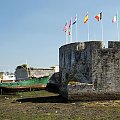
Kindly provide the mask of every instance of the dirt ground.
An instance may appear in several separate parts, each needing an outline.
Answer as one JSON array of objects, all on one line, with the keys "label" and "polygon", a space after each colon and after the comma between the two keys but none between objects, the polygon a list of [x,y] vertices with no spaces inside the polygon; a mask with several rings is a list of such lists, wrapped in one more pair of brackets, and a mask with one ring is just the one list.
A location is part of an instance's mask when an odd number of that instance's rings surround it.
[{"label": "dirt ground", "polygon": [[45,90],[39,90],[41,91],[23,92],[12,93],[0,95],[0,120],[120,120],[120,100],[98,101],[84,102],[78,101],[80,102],[70,102],[60,96],[59,95],[59,94],[52,93]]}]

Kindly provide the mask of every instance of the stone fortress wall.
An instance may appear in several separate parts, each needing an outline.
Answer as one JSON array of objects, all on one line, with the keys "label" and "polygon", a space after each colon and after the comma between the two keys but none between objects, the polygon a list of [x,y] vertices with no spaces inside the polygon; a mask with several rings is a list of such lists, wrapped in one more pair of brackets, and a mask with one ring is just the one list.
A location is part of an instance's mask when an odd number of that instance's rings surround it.
[{"label": "stone fortress wall", "polygon": [[104,45],[103,41],[89,41],[87,42],[80,42],[68,44],[60,47],[59,50],[59,63],[60,83],[60,92],[61,94],[69,99],[68,95],[69,96],[81,94],[82,92],[86,92],[86,93],[90,92],[101,93],[116,93],[120,92],[120,42],[118,41],[109,41],[108,44],[108,48],[105,48]]}]

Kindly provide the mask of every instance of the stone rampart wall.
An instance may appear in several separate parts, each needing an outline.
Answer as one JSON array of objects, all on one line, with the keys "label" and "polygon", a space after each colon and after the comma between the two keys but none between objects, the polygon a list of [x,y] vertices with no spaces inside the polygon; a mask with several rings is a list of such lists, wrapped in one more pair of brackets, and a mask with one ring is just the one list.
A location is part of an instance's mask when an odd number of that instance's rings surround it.
[{"label": "stone rampart wall", "polygon": [[[88,90],[89,92],[94,91],[97,93],[102,92],[107,93],[112,92],[112,93],[116,92],[120,92],[120,42],[118,41],[112,41],[108,42],[108,48],[106,48],[104,47],[104,43],[101,41],[91,41],[87,42],[79,43],[74,43],[62,46],[59,50],[59,60],[60,80],[61,85],[60,92],[65,95],[62,96],[67,96],[75,94],[76,95]],[[68,88],[68,83],[71,81],[76,81],[74,82],[84,83],[84,85],[83,86],[81,85],[70,86],[70,84]],[[91,84],[88,88],[88,85],[87,84]],[[82,87],[84,86],[85,84],[85,87]]]}]

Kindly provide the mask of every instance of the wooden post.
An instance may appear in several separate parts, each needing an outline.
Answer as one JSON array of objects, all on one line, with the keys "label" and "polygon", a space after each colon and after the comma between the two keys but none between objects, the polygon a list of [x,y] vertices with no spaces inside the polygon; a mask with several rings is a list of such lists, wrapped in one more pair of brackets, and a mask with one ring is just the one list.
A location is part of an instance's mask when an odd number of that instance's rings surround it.
[{"label": "wooden post", "polygon": [[30,93],[31,91],[31,86],[30,88]]},{"label": "wooden post", "polygon": [[2,94],[2,87],[1,89],[1,96]]}]

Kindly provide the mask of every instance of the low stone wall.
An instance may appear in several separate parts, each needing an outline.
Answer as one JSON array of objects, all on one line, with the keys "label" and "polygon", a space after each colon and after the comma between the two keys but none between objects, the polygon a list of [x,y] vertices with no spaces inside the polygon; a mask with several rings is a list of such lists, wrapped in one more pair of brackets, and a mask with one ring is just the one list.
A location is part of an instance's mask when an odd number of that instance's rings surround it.
[{"label": "low stone wall", "polygon": [[85,101],[100,100],[105,100],[116,99],[120,99],[120,92],[113,92],[115,91],[107,92],[103,92],[102,90],[102,92],[94,90],[94,88],[92,84],[89,84],[83,83],[81,84],[72,85],[68,84],[67,86],[62,86],[60,92],[61,95],[66,98],[70,101]]},{"label": "low stone wall", "polygon": [[[69,100],[71,100],[71,97],[75,95],[81,94],[81,93],[94,91],[93,85],[92,84],[82,83],[77,82],[79,83],[77,83],[76,81],[76,84],[74,84],[62,85],[60,88],[60,93],[61,95]],[[77,98],[78,97],[74,98],[76,101]]]},{"label": "low stone wall", "polygon": [[68,93],[67,99],[71,101],[86,101],[101,100],[113,100],[120,99],[120,92],[102,92],[90,91],[92,92],[88,91],[90,92],[82,92],[74,94],[70,94]]},{"label": "low stone wall", "polygon": [[69,83],[67,86],[68,92],[69,94],[73,93],[74,94],[78,93],[82,91],[83,92],[93,91],[94,89],[93,88],[93,84],[82,83],[80,84],[70,85]]}]

